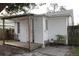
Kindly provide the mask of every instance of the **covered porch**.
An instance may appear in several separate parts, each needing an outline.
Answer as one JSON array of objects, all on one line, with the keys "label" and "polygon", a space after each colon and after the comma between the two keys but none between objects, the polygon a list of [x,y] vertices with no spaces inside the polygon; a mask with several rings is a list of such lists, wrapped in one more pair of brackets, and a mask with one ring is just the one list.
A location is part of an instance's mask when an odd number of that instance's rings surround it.
[{"label": "covered porch", "polygon": [[[25,43],[26,42],[20,42],[12,40],[5,40],[5,44],[8,45],[13,46],[24,49],[29,50],[29,46],[29,42]],[[32,51],[41,47],[41,44],[35,43],[30,43],[31,44],[30,47],[30,51]],[[3,45],[3,41],[0,40],[0,45]]]},{"label": "covered porch", "polygon": [[[2,17],[1,20],[3,20],[3,34],[2,38],[4,39],[0,40],[0,45],[5,45],[5,44],[14,46],[22,48],[27,49],[30,51],[31,51],[40,47],[41,47],[41,44],[35,43],[33,41],[33,26],[32,22],[33,18],[32,20],[32,15],[21,15],[17,16],[12,16]],[[14,40],[6,40],[5,35],[5,20],[13,20],[14,19],[15,21],[15,18],[18,18],[23,20],[24,17],[27,18],[27,22],[28,32],[27,31],[28,37],[28,41],[22,42]],[[26,40],[27,40],[27,39],[26,38]]]}]

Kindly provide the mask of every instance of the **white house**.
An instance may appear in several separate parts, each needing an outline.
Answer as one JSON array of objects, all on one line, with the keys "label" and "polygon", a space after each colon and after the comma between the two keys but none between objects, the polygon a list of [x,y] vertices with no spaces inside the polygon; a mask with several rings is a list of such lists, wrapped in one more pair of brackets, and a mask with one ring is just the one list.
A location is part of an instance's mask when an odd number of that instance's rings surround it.
[{"label": "white house", "polygon": [[73,10],[68,10],[64,11],[60,11],[55,13],[46,14],[38,15],[23,15],[11,16],[1,18],[4,19],[13,20],[15,23],[15,32],[18,36],[18,39],[22,42],[28,42],[30,38],[30,41],[36,43],[43,44],[43,48],[45,45],[45,41],[51,40],[53,38],[55,41],[56,39],[56,35],[59,35],[57,34],[66,36],[66,44],[68,44],[68,38],[67,31],[67,27],[70,26],[74,25],[73,16]]},{"label": "white house", "polygon": [[[13,28],[14,28],[14,22],[10,21],[11,20],[6,20],[5,23],[5,27],[6,29]],[[4,21],[0,20],[0,28],[3,28],[3,22]]]}]

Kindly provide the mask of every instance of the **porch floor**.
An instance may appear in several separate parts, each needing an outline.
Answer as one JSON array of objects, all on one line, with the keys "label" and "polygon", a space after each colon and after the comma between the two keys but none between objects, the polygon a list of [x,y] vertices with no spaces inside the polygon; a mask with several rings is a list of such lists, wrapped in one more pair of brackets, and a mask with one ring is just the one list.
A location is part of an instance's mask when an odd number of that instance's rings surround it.
[{"label": "porch floor", "polygon": [[[5,44],[15,46],[21,48],[28,49],[29,51],[29,43],[28,42],[24,43],[26,42],[22,42],[11,40],[13,41],[9,40],[7,40],[6,39]],[[41,47],[41,44],[35,43],[31,43],[31,48],[30,49],[31,51]],[[0,39],[0,45],[2,45],[2,41]]]}]

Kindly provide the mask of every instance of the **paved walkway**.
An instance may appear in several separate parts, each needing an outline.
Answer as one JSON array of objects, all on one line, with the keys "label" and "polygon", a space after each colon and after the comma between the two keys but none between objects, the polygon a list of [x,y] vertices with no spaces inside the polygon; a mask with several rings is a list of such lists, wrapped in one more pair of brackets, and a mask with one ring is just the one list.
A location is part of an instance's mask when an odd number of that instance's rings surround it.
[{"label": "paved walkway", "polygon": [[35,50],[30,53],[17,54],[14,55],[17,56],[22,56],[20,55],[25,56],[65,56],[70,54],[69,49],[69,47],[67,46],[57,46],[59,47],[54,46],[52,47],[41,48],[36,50]]}]

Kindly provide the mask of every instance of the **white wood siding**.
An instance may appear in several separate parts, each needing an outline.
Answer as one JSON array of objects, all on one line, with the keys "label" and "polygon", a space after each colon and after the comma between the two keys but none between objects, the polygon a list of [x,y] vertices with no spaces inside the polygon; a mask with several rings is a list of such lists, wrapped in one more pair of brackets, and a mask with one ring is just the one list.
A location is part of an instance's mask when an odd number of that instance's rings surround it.
[{"label": "white wood siding", "polygon": [[35,43],[38,43],[43,44],[43,18],[41,17],[36,16],[35,18],[34,16],[34,39]]},{"label": "white wood siding", "polygon": [[[28,25],[27,18],[22,18],[24,19],[18,18],[14,18],[16,19],[12,19],[15,21],[15,32],[18,36],[19,40],[22,42],[27,42],[28,40]],[[19,22],[20,24],[20,33],[17,32],[17,24],[16,23]]]},{"label": "white wood siding", "polygon": [[52,39],[56,40],[56,35],[63,35],[67,36],[67,32],[66,23],[66,17],[57,17],[55,18],[48,18],[48,38],[50,39],[54,38]]}]

